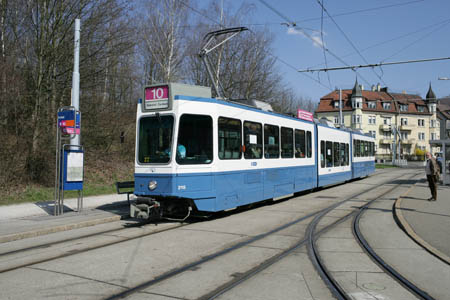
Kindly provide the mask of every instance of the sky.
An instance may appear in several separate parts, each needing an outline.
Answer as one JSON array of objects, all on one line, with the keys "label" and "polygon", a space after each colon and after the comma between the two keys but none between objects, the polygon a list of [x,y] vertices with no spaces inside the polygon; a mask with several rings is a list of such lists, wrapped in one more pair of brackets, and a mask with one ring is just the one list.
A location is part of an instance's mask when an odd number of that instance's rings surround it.
[{"label": "sky", "polygon": [[[450,60],[444,60],[383,66],[379,67],[342,70],[337,71],[301,73],[297,70],[318,69],[439,58],[450,57],[450,1],[446,0],[277,0],[219,0],[224,6],[235,10],[245,3],[252,6],[252,13],[244,23],[235,26],[245,26],[252,30],[266,30],[272,33],[275,39],[272,48],[272,54],[278,58],[277,67],[290,87],[300,96],[316,101],[336,88],[351,89],[358,77],[358,82],[368,89],[373,85],[387,86],[390,92],[404,92],[425,97],[431,82],[433,90],[438,98],[450,95],[450,80],[438,80],[439,77],[450,77]],[[205,8],[209,0],[196,0],[197,7]]]}]

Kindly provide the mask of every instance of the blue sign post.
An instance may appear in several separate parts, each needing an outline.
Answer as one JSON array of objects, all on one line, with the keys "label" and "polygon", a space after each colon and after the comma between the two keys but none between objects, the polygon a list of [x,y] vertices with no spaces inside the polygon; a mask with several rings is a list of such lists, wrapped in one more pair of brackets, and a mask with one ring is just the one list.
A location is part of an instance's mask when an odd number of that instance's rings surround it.
[{"label": "blue sign post", "polygon": [[71,106],[59,108],[57,115],[56,150],[56,168],[55,191],[55,205],[54,214],[57,215],[63,214],[64,200],[64,191],[69,190],[78,190],[78,200],[77,211],[80,212],[83,205],[82,189],[83,191],[84,163],[84,151],[83,146],[66,144],[62,145],[62,139],[69,140],[73,139],[80,134],[81,114]]}]

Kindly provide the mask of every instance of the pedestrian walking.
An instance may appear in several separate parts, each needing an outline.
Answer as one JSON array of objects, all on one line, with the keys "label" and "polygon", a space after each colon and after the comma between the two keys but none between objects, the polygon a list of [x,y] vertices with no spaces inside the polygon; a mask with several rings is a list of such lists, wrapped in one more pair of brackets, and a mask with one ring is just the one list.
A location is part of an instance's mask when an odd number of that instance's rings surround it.
[{"label": "pedestrian walking", "polygon": [[440,170],[435,158],[432,156],[430,152],[426,152],[427,163],[426,164],[425,170],[428,182],[432,197],[429,198],[428,201],[436,201],[437,199],[437,183],[439,179]]}]

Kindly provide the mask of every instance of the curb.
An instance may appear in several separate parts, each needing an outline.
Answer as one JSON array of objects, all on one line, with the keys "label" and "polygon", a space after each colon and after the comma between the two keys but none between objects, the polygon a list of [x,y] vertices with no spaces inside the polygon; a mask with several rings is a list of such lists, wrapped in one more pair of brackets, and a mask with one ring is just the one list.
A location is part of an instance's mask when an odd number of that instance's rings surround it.
[{"label": "curb", "polygon": [[402,197],[404,197],[415,187],[417,183],[416,183],[410,187],[408,191],[407,191],[396,200],[394,206],[394,217],[397,219],[405,233],[411,238],[418,244],[430,253],[439,259],[448,264],[450,264],[450,257],[440,251],[432,246],[420,237],[412,228],[403,216],[401,207]]},{"label": "curb", "polygon": [[85,221],[77,223],[68,224],[59,226],[45,228],[24,232],[11,234],[0,237],[0,243],[10,242],[27,238],[35,237],[43,235],[76,229],[112,222],[130,217],[126,215],[122,216],[118,215],[99,219]]}]

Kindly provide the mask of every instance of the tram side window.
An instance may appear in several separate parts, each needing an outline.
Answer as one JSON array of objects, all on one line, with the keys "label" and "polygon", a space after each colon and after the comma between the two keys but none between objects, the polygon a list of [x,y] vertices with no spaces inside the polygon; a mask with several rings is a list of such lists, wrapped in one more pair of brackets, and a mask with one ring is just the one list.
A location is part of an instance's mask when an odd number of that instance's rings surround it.
[{"label": "tram side window", "polygon": [[365,141],[360,141],[360,155],[361,157],[365,157],[366,156],[365,153]]},{"label": "tram side window", "polygon": [[346,162],[345,149],[345,145],[344,143],[340,143],[340,165],[342,166],[346,166]]},{"label": "tram side window", "polygon": [[293,129],[289,128],[281,127],[281,157],[284,158],[292,158],[293,156]]},{"label": "tram side window", "polygon": [[307,131],[307,157],[310,158],[312,157],[312,138],[311,131]]},{"label": "tram side window", "polygon": [[326,161],[326,167],[332,167],[333,165],[333,147],[332,142],[328,141],[326,141],[326,157],[325,155]]},{"label": "tram side window", "polygon": [[208,164],[212,162],[213,156],[213,128],[212,119],[210,116],[202,115],[185,114],[180,117],[176,160],[178,164]]},{"label": "tram side window", "polygon": [[325,141],[321,141],[320,148],[321,146],[321,152],[320,156],[321,162],[321,168],[325,168],[325,160],[326,152],[325,145]]},{"label": "tram side window", "polygon": [[263,150],[262,141],[262,124],[258,123],[246,121],[244,123],[244,144],[245,150],[244,155],[245,159],[258,159],[262,158],[262,148]]},{"label": "tram side window", "polygon": [[279,158],[279,127],[277,126],[265,124],[264,127],[264,157],[267,158]]},{"label": "tram side window", "polygon": [[355,155],[353,156],[357,157],[360,157],[360,141],[358,140],[354,140],[354,149]]},{"label": "tram side window", "polygon": [[218,121],[218,125],[219,159],[241,159],[241,153],[240,149],[242,144],[241,137],[241,120],[219,117]]},{"label": "tram side window", "polygon": [[348,167],[349,163],[349,144],[345,144],[345,156],[346,164]]},{"label": "tram side window", "polygon": [[338,142],[334,142],[333,145],[333,156],[334,160],[333,164],[335,167],[340,166],[340,144]]},{"label": "tram side window", "polygon": [[375,156],[375,143],[373,142],[371,142],[371,156]]},{"label": "tram side window", "polygon": [[296,129],[295,132],[295,157],[298,158],[305,158],[306,154],[306,146],[305,131]]}]

